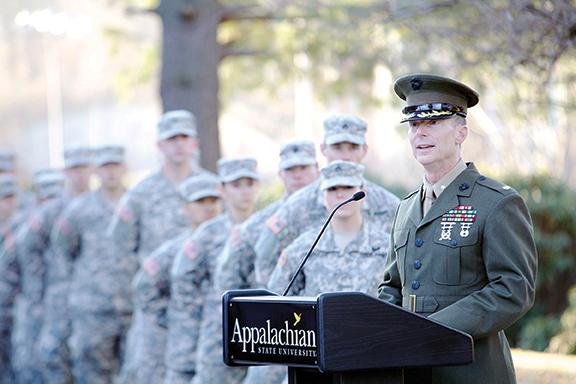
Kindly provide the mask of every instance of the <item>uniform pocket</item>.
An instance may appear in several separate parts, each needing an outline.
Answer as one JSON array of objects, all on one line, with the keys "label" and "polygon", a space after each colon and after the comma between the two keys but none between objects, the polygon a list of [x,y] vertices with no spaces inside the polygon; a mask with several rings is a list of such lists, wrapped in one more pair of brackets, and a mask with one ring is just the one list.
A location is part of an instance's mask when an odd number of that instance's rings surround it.
[{"label": "uniform pocket", "polygon": [[408,229],[401,229],[393,231],[394,245],[394,250],[398,269],[402,285],[404,285],[405,275],[405,264],[407,248],[407,244],[410,230]]},{"label": "uniform pocket", "polygon": [[475,228],[471,228],[464,232],[455,226],[448,236],[446,229],[439,229],[435,234],[434,241],[436,248],[434,255],[434,271],[433,276],[435,283],[443,285],[458,285],[469,284],[476,281],[479,273],[479,265],[481,260],[477,246],[478,242],[478,233]]}]

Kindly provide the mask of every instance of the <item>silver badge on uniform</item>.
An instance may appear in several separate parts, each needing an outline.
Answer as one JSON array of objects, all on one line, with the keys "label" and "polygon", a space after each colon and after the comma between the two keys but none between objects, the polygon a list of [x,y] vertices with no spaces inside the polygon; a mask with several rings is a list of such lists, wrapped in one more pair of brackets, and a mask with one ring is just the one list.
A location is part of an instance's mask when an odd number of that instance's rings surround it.
[{"label": "silver badge on uniform", "polygon": [[459,205],[452,209],[442,216],[441,224],[442,228],[441,236],[439,240],[451,240],[451,230],[456,223],[460,223],[460,231],[459,235],[464,238],[468,237],[470,234],[470,229],[475,221],[477,211],[471,206]]}]

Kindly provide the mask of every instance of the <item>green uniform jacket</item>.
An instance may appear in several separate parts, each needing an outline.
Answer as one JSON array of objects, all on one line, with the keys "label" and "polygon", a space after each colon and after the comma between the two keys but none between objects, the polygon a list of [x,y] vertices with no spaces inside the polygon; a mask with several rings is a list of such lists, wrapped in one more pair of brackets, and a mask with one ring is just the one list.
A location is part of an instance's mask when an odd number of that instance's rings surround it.
[{"label": "green uniform jacket", "polygon": [[379,287],[379,298],[409,308],[409,295],[416,295],[416,312],[473,336],[475,359],[471,365],[433,368],[433,383],[515,383],[515,376],[510,351],[503,330],[519,319],[533,305],[537,267],[537,258],[530,215],[524,201],[516,191],[509,187],[479,174],[472,163],[443,191],[423,219],[421,206],[422,188],[407,196],[401,203],[396,214],[391,235],[391,245],[383,282]]}]

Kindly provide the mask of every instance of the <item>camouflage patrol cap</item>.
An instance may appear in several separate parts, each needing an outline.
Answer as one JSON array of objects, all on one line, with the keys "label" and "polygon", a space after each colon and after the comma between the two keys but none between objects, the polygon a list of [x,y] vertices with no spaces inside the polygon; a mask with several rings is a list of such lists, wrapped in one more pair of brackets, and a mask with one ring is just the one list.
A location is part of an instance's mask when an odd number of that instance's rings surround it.
[{"label": "camouflage patrol cap", "polygon": [[402,111],[405,116],[401,122],[420,120],[446,119],[456,115],[466,117],[467,109],[477,104],[479,100],[477,92],[466,85],[455,80],[446,77],[430,74],[410,74],[397,79],[394,85],[394,91],[399,97],[407,102],[406,106]]},{"label": "camouflage patrol cap", "polygon": [[280,159],[279,168],[283,170],[298,166],[313,165],[317,164],[315,147],[313,142],[308,140],[299,140],[290,142],[282,146],[280,153]]},{"label": "camouflage patrol cap", "polygon": [[223,158],[217,161],[218,175],[222,183],[226,183],[246,177],[256,180],[260,180],[260,176],[257,172],[257,159],[245,157],[247,158]]},{"label": "camouflage patrol cap", "polygon": [[65,180],[64,175],[60,171],[53,169],[43,169],[35,172],[33,178],[33,182],[35,191],[38,198],[43,199],[59,196],[63,192],[65,185]]},{"label": "camouflage patrol cap", "polygon": [[163,115],[160,119],[157,125],[158,131],[158,140],[165,140],[178,135],[182,135],[194,137],[197,137],[197,125],[195,116],[190,112],[186,110],[173,110],[165,113]]},{"label": "camouflage patrol cap", "polygon": [[112,163],[123,164],[125,161],[124,154],[125,156],[125,147],[118,145],[107,145],[99,147],[94,150],[94,165],[101,166]]},{"label": "camouflage patrol cap", "polygon": [[365,135],[367,128],[367,124],[362,120],[356,117],[347,115],[335,115],[324,120],[324,143],[328,145],[333,144],[348,142],[361,145],[365,144]]},{"label": "camouflage patrol cap", "polygon": [[86,146],[69,146],[64,149],[64,162],[65,168],[71,168],[81,166],[89,166],[92,164],[93,156],[93,150]]},{"label": "camouflage patrol cap", "polygon": [[14,175],[10,174],[4,174],[0,175],[0,198],[4,198],[8,197],[13,196],[16,194],[16,181]]},{"label": "camouflage patrol cap", "polygon": [[359,187],[363,185],[363,178],[364,166],[353,162],[338,160],[332,162],[325,167],[321,169],[320,188],[323,190],[338,186]]},{"label": "camouflage patrol cap", "polygon": [[206,172],[186,179],[179,185],[179,190],[181,195],[186,202],[193,202],[206,197],[220,197],[220,193],[219,188],[221,183],[218,177],[214,174]]},{"label": "camouflage patrol cap", "polygon": [[15,155],[12,151],[4,149],[0,149],[0,171],[6,172],[13,171],[15,168]]}]

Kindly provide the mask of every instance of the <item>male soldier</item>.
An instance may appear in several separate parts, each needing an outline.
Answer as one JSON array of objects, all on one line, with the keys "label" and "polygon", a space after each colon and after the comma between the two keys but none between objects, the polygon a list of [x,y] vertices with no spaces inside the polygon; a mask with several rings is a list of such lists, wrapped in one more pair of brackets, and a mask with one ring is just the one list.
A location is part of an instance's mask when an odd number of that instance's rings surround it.
[{"label": "male soldier", "polygon": [[[233,289],[241,289],[256,288],[254,273],[254,262],[256,255],[254,248],[256,242],[267,220],[281,205],[290,196],[295,192],[316,180],[319,175],[314,143],[306,140],[291,141],[282,147],[280,153],[279,174],[285,189],[284,197],[255,213],[240,226],[234,228],[221,256],[215,276],[215,284],[220,292]],[[258,383],[269,382],[270,375],[274,375],[274,371],[280,370],[283,375],[285,367],[251,367],[243,383]]]},{"label": "male soldier", "polygon": [[0,174],[0,228],[2,228],[7,225],[8,225],[12,218],[13,218],[17,208],[18,202],[16,191],[16,184],[14,176],[10,174]]},{"label": "male soldier", "polygon": [[[155,329],[152,333],[148,332],[149,328],[141,330],[144,331],[139,337],[156,349],[164,350],[166,346],[167,310],[170,297],[170,273],[175,256],[180,250],[185,242],[201,224],[221,214],[222,206],[220,195],[220,182],[217,176],[210,173],[206,173],[187,178],[179,187],[185,206],[186,212],[190,222],[190,228],[174,238],[165,242],[143,261],[142,266],[134,280],[134,294],[136,306],[148,316],[155,317],[157,321],[155,325],[159,330]],[[171,359],[166,359],[167,370],[166,375],[166,382],[177,382],[178,375],[172,368],[172,363]],[[154,382],[163,382],[164,377],[156,377]],[[189,384],[189,378],[185,384]],[[161,334],[161,338],[156,336]]]},{"label": "male soldier", "polygon": [[[478,94],[468,86],[448,78],[426,74],[415,74],[402,77],[395,82],[394,89],[397,95],[406,102],[404,122],[409,122],[408,135],[414,157],[424,167],[424,182],[420,188],[404,198],[396,214],[391,236],[390,255],[382,283],[379,288],[379,297],[458,330],[468,333],[474,338],[474,363],[465,366],[432,368],[428,373],[435,383],[516,383],[509,346],[503,330],[521,317],[533,305],[537,258],[530,215],[522,197],[511,188],[480,174],[472,163],[465,164],[461,157],[461,146],[467,136],[466,109],[478,103]],[[419,382],[421,378],[411,377],[411,382]],[[414,371],[412,375],[420,375],[424,372]]]},{"label": "male soldier", "polygon": [[[115,244],[118,257],[135,259],[139,264],[165,241],[174,237],[190,226],[184,212],[182,200],[177,188],[178,184],[188,177],[204,172],[192,161],[198,149],[196,118],[189,112],[184,110],[168,111],[161,118],[158,123],[157,145],[164,160],[160,170],[152,174],[129,190],[122,199],[111,224],[109,231]],[[127,341],[125,358],[121,371],[121,382],[126,383],[144,383],[164,374],[164,351],[149,350],[146,345],[138,344],[143,340],[137,339],[142,327],[153,327],[157,319],[145,316],[137,309],[133,315]]]},{"label": "male soldier", "polygon": [[58,261],[55,257],[50,239],[50,235],[58,217],[72,199],[89,190],[89,183],[92,170],[92,149],[84,146],[71,146],[64,149],[64,173],[66,181],[66,189],[61,197],[41,208],[38,221],[40,225],[37,231],[32,225],[21,251],[41,249],[46,272],[43,289],[44,317],[38,343],[38,356],[42,365],[42,373],[45,381],[49,383],[66,383],[72,381],[72,375],[70,353],[67,343],[70,331],[66,307],[67,301],[66,292],[60,284]]},{"label": "male soldier", "polygon": [[170,331],[168,344],[172,351],[177,351],[193,359],[178,359],[189,364],[176,367],[180,380],[195,375],[192,382],[203,384],[241,382],[245,370],[239,371],[226,367],[222,361],[221,330],[221,294],[213,284],[213,279],[218,259],[233,226],[242,223],[252,214],[259,188],[259,176],[256,170],[257,164],[255,159],[249,158],[219,159],[218,164],[218,172],[222,185],[222,195],[227,211],[218,217],[203,224],[185,244],[175,259],[171,276],[172,292],[169,307],[168,318]]},{"label": "male soldier", "polygon": [[[259,238],[256,247],[257,255],[255,265],[256,280],[259,285],[266,285],[281,252],[285,248],[302,233],[308,229],[322,223],[328,215],[322,200],[322,195],[319,182],[315,182],[292,196],[282,206],[268,221]],[[366,123],[360,119],[350,116],[332,116],[324,121],[324,141],[320,148],[329,163],[335,160],[343,160],[361,163],[367,152],[368,148],[365,141]],[[398,198],[380,186],[365,180],[363,185],[366,191],[367,197],[363,204],[365,214],[376,219],[380,224],[384,232],[388,232],[392,222],[392,218],[398,203]]]},{"label": "male soldier", "polygon": [[[43,311],[42,299],[44,290],[45,264],[43,257],[45,239],[48,235],[44,232],[39,236],[40,230],[47,232],[50,227],[44,226],[39,213],[33,212],[24,224],[17,226],[10,226],[4,234],[4,240],[0,254],[0,314],[14,317],[13,328],[4,328],[4,337],[11,337],[12,343],[12,367],[15,375],[14,382],[19,383],[42,383],[42,376],[36,349],[37,341],[42,323]],[[65,180],[61,172],[53,170],[42,170],[35,173],[33,180],[37,201],[37,209],[42,210],[60,197],[63,193]],[[10,327],[10,318],[4,318],[4,324]],[[5,340],[4,345],[8,344]]]},{"label": "male soldier", "polygon": [[[13,151],[1,148],[0,149],[0,175],[6,174],[15,176],[16,166],[16,157]],[[18,210],[23,214],[34,206],[34,198],[32,194],[27,191],[23,191],[18,188],[16,193],[18,204]]]},{"label": "male soldier", "polygon": [[[9,174],[0,174],[0,250],[6,238],[15,230],[11,224],[14,219],[17,206],[16,187],[14,176]],[[10,359],[11,351],[10,337],[11,333],[13,317],[12,311],[6,308],[8,303],[0,302],[0,384],[8,383],[12,380]],[[8,276],[0,278],[0,298],[4,298],[7,295],[6,299],[11,300],[16,293],[10,291],[10,284],[3,282]],[[0,275],[6,275],[9,271],[0,268]],[[3,263],[0,260],[0,267]]]},{"label": "male soldier", "polygon": [[113,215],[115,207],[125,191],[123,184],[123,177],[125,173],[124,148],[120,146],[103,146],[94,150],[94,160],[95,172],[100,182],[99,190],[83,194],[71,201],[59,218],[53,231],[51,241],[58,268],[59,283],[68,301],[68,317],[71,323],[71,333],[69,342],[75,383],[111,383],[118,372],[120,363],[120,347],[129,324],[131,312],[131,298],[129,288],[135,267],[130,259],[120,259],[112,250],[111,240],[104,235]]}]

